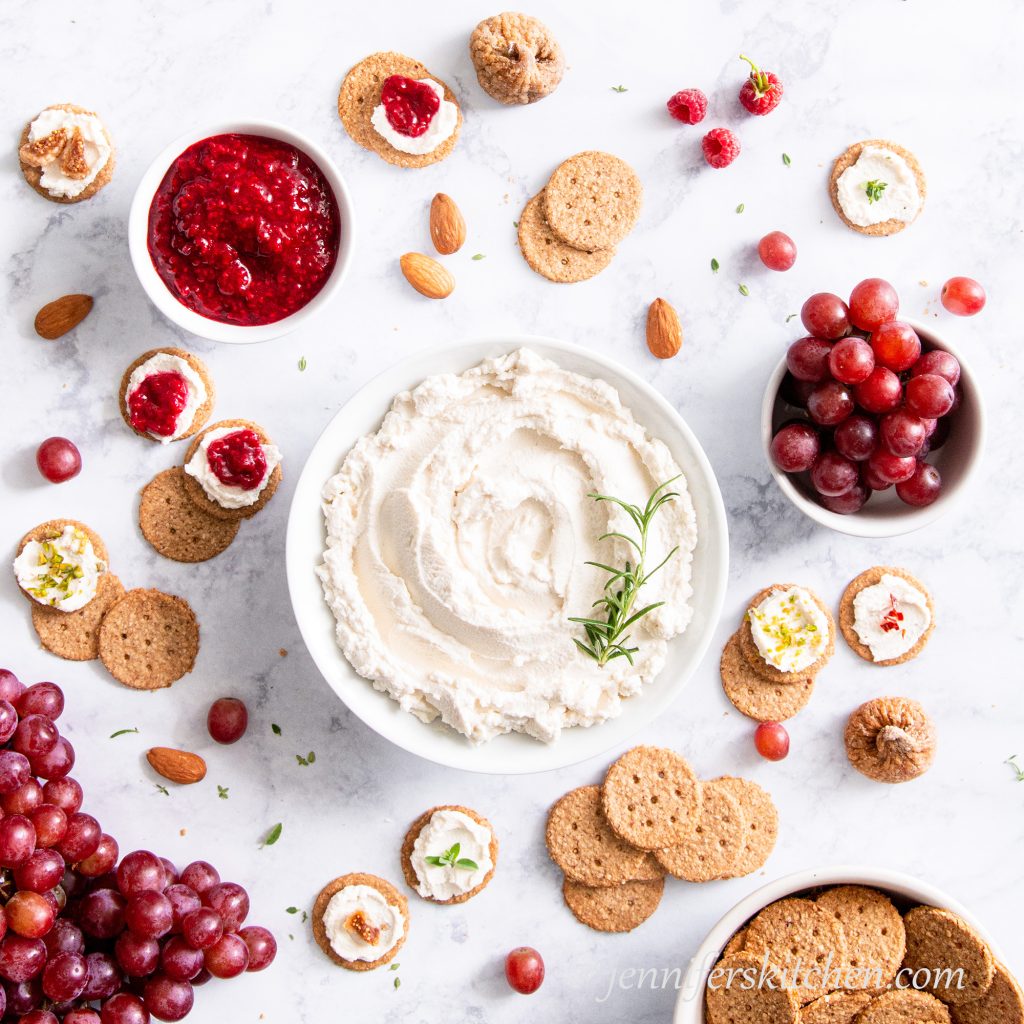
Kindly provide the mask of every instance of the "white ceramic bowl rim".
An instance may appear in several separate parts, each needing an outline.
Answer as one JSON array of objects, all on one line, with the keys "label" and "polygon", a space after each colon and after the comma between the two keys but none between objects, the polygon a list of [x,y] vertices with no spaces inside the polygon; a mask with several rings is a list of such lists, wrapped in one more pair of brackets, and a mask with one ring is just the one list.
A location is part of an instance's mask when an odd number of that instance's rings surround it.
[{"label": "white ceramic bowl rim", "polygon": [[970,449],[965,469],[953,487],[946,486],[936,501],[923,508],[899,505],[892,508],[890,514],[874,514],[877,506],[867,505],[869,512],[843,515],[829,511],[804,493],[790,477],[775,466],[769,450],[778,391],[786,372],[785,354],[771,373],[762,401],[761,420],[762,447],[768,467],[779,488],[792,504],[815,522],[851,536],[878,538],[897,536],[925,527],[950,511],[966,494],[982,460],[985,446],[986,424],[983,402],[978,383],[959,347],[937,332],[931,325],[902,316],[901,321],[907,323],[932,347],[950,352],[960,362],[963,403],[957,415],[960,430],[973,432],[966,442]]},{"label": "white ceramic bowl rim", "polygon": [[[652,386],[610,358],[574,344],[543,337],[510,334],[438,346],[404,359],[363,386],[328,423],[309,455],[295,490],[289,517],[286,556],[288,584],[295,615],[307,649],[325,679],[352,712],[375,731],[402,748],[434,762],[463,770],[506,775],[552,770],[601,754],[629,738],[671,705],[706,654],[722,611],[728,575],[728,535],[724,504],[711,466],[700,445],[677,411]],[[347,451],[364,433],[376,431],[395,394],[439,372],[462,372],[485,358],[503,354],[525,345],[573,370],[604,379],[616,387],[641,424],[668,445],[685,472],[698,517],[699,537],[693,560],[694,614],[686,633],[670,642],[666,667],[641,693],[625,702],[620,716],[595,727],[566,729],[554,744],[545,744],[520,734],[503,735],[477,747],[446,726],[424,724],[354,672],[335,642],[335,624],[313,569],[321,560],[325,537],[320,501],[321,488],[338,467]]]},{"label": "white ceramic bowl rim", "polygon": [[[130,257],[138,279],[150,300],[172,322],[198,336],[220,342],[243,344],[265,341],[288,334],[325,307],[341,287],[351,264],[356,232],[354,206],[347,184],[329,154],[309,137],[283,124],[258,118],[246,118],[204,126],[181,135],[161,150],[140,179],[129,212],[128,234]],[[330,275],[318,293],[304,306],[287,317],[269,324],[249,326],[223,323],[205,317],[183,305],[172,293],[157,272],[148,251],[148,233],[149,213],[153,198],[171,164],[190,146],[204,139],[228,133],[259,135],[288,143],[305,153],[320,169],[332,190],[338,207],[341,227],[337,257]]]},{"label": "white ceramic bowl rim", "polygon": [[781,877],[760,887],[733,906],[714,926],[700,945],[686,969],[673,1015],[673,1024],[704,1024],[703,995],[708,975],[732,935],[758,912],[772,902],[814,888],[846,884],[864,885],[877,888],[904,899],[950,910],[968,923],[989,946],[997,960],[1005,962],[1002,954],[986,930],[965,906],[939,888],[905,873],[882,868],[860,865],[837,865],[799,871]]}]

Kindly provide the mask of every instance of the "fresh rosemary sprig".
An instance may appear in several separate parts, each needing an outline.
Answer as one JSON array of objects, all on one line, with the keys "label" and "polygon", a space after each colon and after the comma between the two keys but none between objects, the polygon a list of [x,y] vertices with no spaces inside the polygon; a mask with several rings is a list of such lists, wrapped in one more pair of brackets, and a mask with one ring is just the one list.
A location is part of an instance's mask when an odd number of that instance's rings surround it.
[{"label": "fresh rosemary sprig", "polygon": [[588,496],[597,501],[609,501],[621,507],[629,516],[637,528],[639,541],[619,532],[604,533],[598,541],[611,538],[624,541],[635,549],[637,556],[635,564],[629,559],[621,570],[598,562],[589,561],[585,563],[609,573],[602,595],[592,606],[602,608],[606,618],[571,617],[569,621],[582,625],[586,633],[587,643],[575,637],[573,641],[580,650],[603,666],[616,657],[625,657],[631,664],[638,647],[627,647],[630,627],[648,613],[663,605],[663,601],[653,603],[633,612],[638,591],[679,551],[675,546],[656,567],[648,572],[645,568],[649,530],[652,519],[662,506],[677,497],[679,493],[665,490],[680,476],[676,476],[658,486],[652,493],[643,509],[615,497],[593,493]]},{"label": "fresh rosemary sprig", "polygon": [[439,856],[426,856],[425,861],[429,864],[435,866],[443,866],[450,865],[454,867],[470,870],[478,870],[478,865],[472,859],[459,857],[461,846],[460,842],[455,844]]}]

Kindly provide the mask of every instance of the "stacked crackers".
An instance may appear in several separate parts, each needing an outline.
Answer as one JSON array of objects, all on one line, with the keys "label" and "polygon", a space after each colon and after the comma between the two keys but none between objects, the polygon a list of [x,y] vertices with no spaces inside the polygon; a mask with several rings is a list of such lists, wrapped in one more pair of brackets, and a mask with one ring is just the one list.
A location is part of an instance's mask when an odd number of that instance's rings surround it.
[{"label": "stacked crackers", "polygon": [[[987,945],[966,922],[948,910],[919,905],[902,914],[883,891],[847,884],[802,896],[784,898],[767,906],[731,937],[708,981],[705,1004],[707,1024],[902,1024],[1024,1024],[1024,993],[1009,971],[995,961]],[[744,987],[742,973],[751,969],[769,983]]]},{"label": "stacked crackers", "polygon": [[579,921],[598,931],[628,932],[654,914],[663,894],[666,874],[688,881],[701,882],[749,875],[763,865],[774,847],[778,829],[777,812],[769,795],[752,781],[729,777],[701,782],[683,756],[667,749],[642,746],[628,751],[609,768],[603,785],[575,788],[557,801],[549,812],[545,840],[551,858],[564,872],[563,896],[566,904]]},{"label": "stacked crackers", "polygon": [[559,165],[543,190],[528,201],[518,221],[518,238],[521,251],[529,266],[544,277],[557,283],[573,283],[589,279],[605,269],[614,257],[617,245],[630,233],[639,215],[643,191],[639,178],[629,165],[614,155],[597,151],[586,151],[569,158]]}]

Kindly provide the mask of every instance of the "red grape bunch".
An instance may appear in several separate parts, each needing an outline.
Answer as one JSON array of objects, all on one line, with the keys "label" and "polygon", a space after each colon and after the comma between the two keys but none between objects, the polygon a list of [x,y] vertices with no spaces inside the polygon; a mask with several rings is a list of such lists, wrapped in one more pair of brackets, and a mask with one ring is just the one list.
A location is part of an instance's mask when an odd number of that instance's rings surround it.
[{"label": "red grape bunch", "polygon": [[855,286],[847,303],[832,293],[810,295],[802,307],[801,318],[808,335],[792,343],[787,352],[787,372],[780,395],[796,414],[773,435],[770,450],[775,466],[789,474],[805,474],[820,504],[834,513],[847,514],[858,512],[874,493],[893,487],[903,503],[921,508],[937,500],[943,487],[939,470],[925,459],[945,443],[950,429],[949,415],[960,406],[960,365],[954,356],[940,349],[925,349],[914,328],[898,319],[899,301],[895,289],[886,281],[872,277]]},{"label": "red grape bunch", "polygon": [[28,1024],[147,1024],[150,1020],[181,1021],[193,1007],[194,987],[214,978],[229,978],[268,967],[276,955],[276,942],[267,928],[244,925],[249,909],[249,896],[239,884],[223,882],[212,865],[198,860],[179,872],[170,861],[144,849],[119,857],[118,844],[83,807],[83,789],[69,774],[75,762],[74,750],[55,725],[65,707],[62,689],[48,681],[25,687],[11,671],[0,671],[0,1019]]}]

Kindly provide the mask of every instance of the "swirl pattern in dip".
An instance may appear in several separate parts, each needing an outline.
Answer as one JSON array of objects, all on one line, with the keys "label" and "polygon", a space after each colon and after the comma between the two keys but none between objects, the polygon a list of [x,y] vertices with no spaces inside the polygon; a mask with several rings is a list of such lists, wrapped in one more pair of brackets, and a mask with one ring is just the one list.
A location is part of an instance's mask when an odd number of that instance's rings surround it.
[{"label": "swirl pattern in dip", "polygon": [[571,638],[582,635],[568,617],[587,614],[607,575],[585,561],[622,565],[631,553],[624,541],[597,539],[608,531],[634,532],[627,515],[611,503],[593,501],[590,492],[614,495],[642,506],[653,489],[681,472],[665,445],[647,435],[609,384],[564,370],[526,348],[485,362],[460,375],[441,374],[396,397],[378,432],[360,439],[322,491],[328,543],[318,573],[337,624],[337,642],[355,670],[423,721],[441,720],[477,743],[514,730],[551,742],[564,727],[595,724],[619,715],[622,700],[638,693],[663,668],[668,640],[684,631],[691,619],[691,560],[698,533],[692,503],[682,476],[671,487],[680,494],[652,519],[647,562],[653,567],[677,544],[680,550],[640,593],[640,603],[666,602],[633,627],[634,665],[620,657],[602,667],[576,649]]}]

